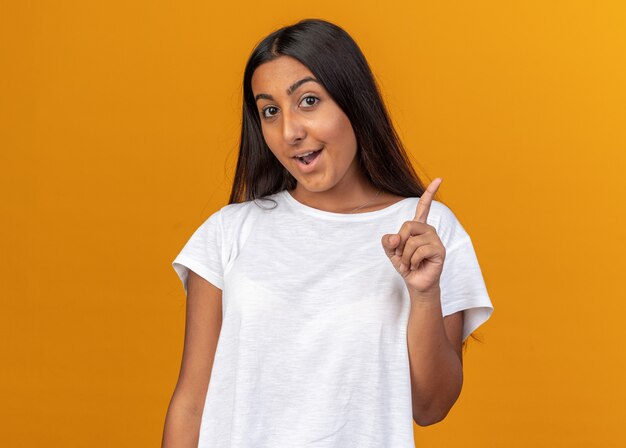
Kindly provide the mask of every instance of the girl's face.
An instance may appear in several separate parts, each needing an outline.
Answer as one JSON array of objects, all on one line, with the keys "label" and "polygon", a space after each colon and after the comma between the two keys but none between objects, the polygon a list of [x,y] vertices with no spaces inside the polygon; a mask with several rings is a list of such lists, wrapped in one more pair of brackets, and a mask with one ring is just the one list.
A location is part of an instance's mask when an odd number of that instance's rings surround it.
[{"label": "girl's face", "polygon": [[[299,184],[297,188],[303,187],[310,192],[320,192],[339,186],[336,192],[349,191],[353,182],[359,182],[359,174],[356,156],[357,146],[355,134],[348,118],[306,66],[290,56],[282,56],[261,65],[253,73],[251,84],[261,122],[263,136],[267,145],[278,160],[295,178]],[[320,150],[309,163],[300,160],[294,156]]]}]

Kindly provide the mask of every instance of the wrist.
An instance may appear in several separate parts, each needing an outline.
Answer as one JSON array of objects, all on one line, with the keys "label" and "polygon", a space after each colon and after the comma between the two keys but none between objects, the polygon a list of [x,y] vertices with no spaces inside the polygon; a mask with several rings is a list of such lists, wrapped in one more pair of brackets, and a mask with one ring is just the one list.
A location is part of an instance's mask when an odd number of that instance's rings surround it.
[{"label": "wrist", "polygon": [[439,307],[441,306],[441,294],[439,285],[436,286],[426,291],[420,291],[415,289],[408,286],[409,295],[412,303],[413,304],[430,306],[435,305]]}]

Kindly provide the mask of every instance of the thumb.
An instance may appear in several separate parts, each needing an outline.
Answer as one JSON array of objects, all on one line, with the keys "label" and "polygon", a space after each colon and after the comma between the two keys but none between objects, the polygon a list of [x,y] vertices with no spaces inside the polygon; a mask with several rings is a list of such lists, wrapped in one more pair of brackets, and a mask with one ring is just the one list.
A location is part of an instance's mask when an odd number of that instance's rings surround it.
[{"label": "thumb", "polygon": [[395,247],[399,244],[400,240],[400,236],[397,234],[385,234],[382,239],[382,243],[386,253],[390,257],[395,255]]}]

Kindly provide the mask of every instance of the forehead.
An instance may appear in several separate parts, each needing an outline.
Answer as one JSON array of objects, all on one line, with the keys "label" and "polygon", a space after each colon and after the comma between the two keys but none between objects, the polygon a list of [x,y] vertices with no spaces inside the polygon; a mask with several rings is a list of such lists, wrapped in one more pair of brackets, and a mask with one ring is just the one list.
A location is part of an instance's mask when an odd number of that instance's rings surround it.
[{"label": "forehead", "polygon": [[292,84],[302,78],[309,76],[314,77],[313,73],[303,64],[294,58],[287,56],[281,56],[273,60],[262,64],[257,67],[254,72],[251,81],[251,86],[254,94],[263,93],[286,94],[286,89]]}]

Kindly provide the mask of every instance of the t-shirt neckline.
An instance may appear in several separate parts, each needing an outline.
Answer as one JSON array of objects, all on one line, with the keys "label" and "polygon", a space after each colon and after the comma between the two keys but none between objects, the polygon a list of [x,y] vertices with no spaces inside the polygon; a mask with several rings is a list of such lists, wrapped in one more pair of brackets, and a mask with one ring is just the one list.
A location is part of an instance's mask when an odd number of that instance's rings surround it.
[{"label": "t-shirt neckline", "polygon": [[311,207],[302,203],[297,200],[285,188],[281,193],[288,203],[300,211],[307,214],[318,217],[345,221],[362,221],[372,219],[390,214],[398,210],[408,201],[415,198],[409,197],[402,199],[397,202],[386,207],[378,210],[368,212],[356,213],[339,213],[322,210]]}]

